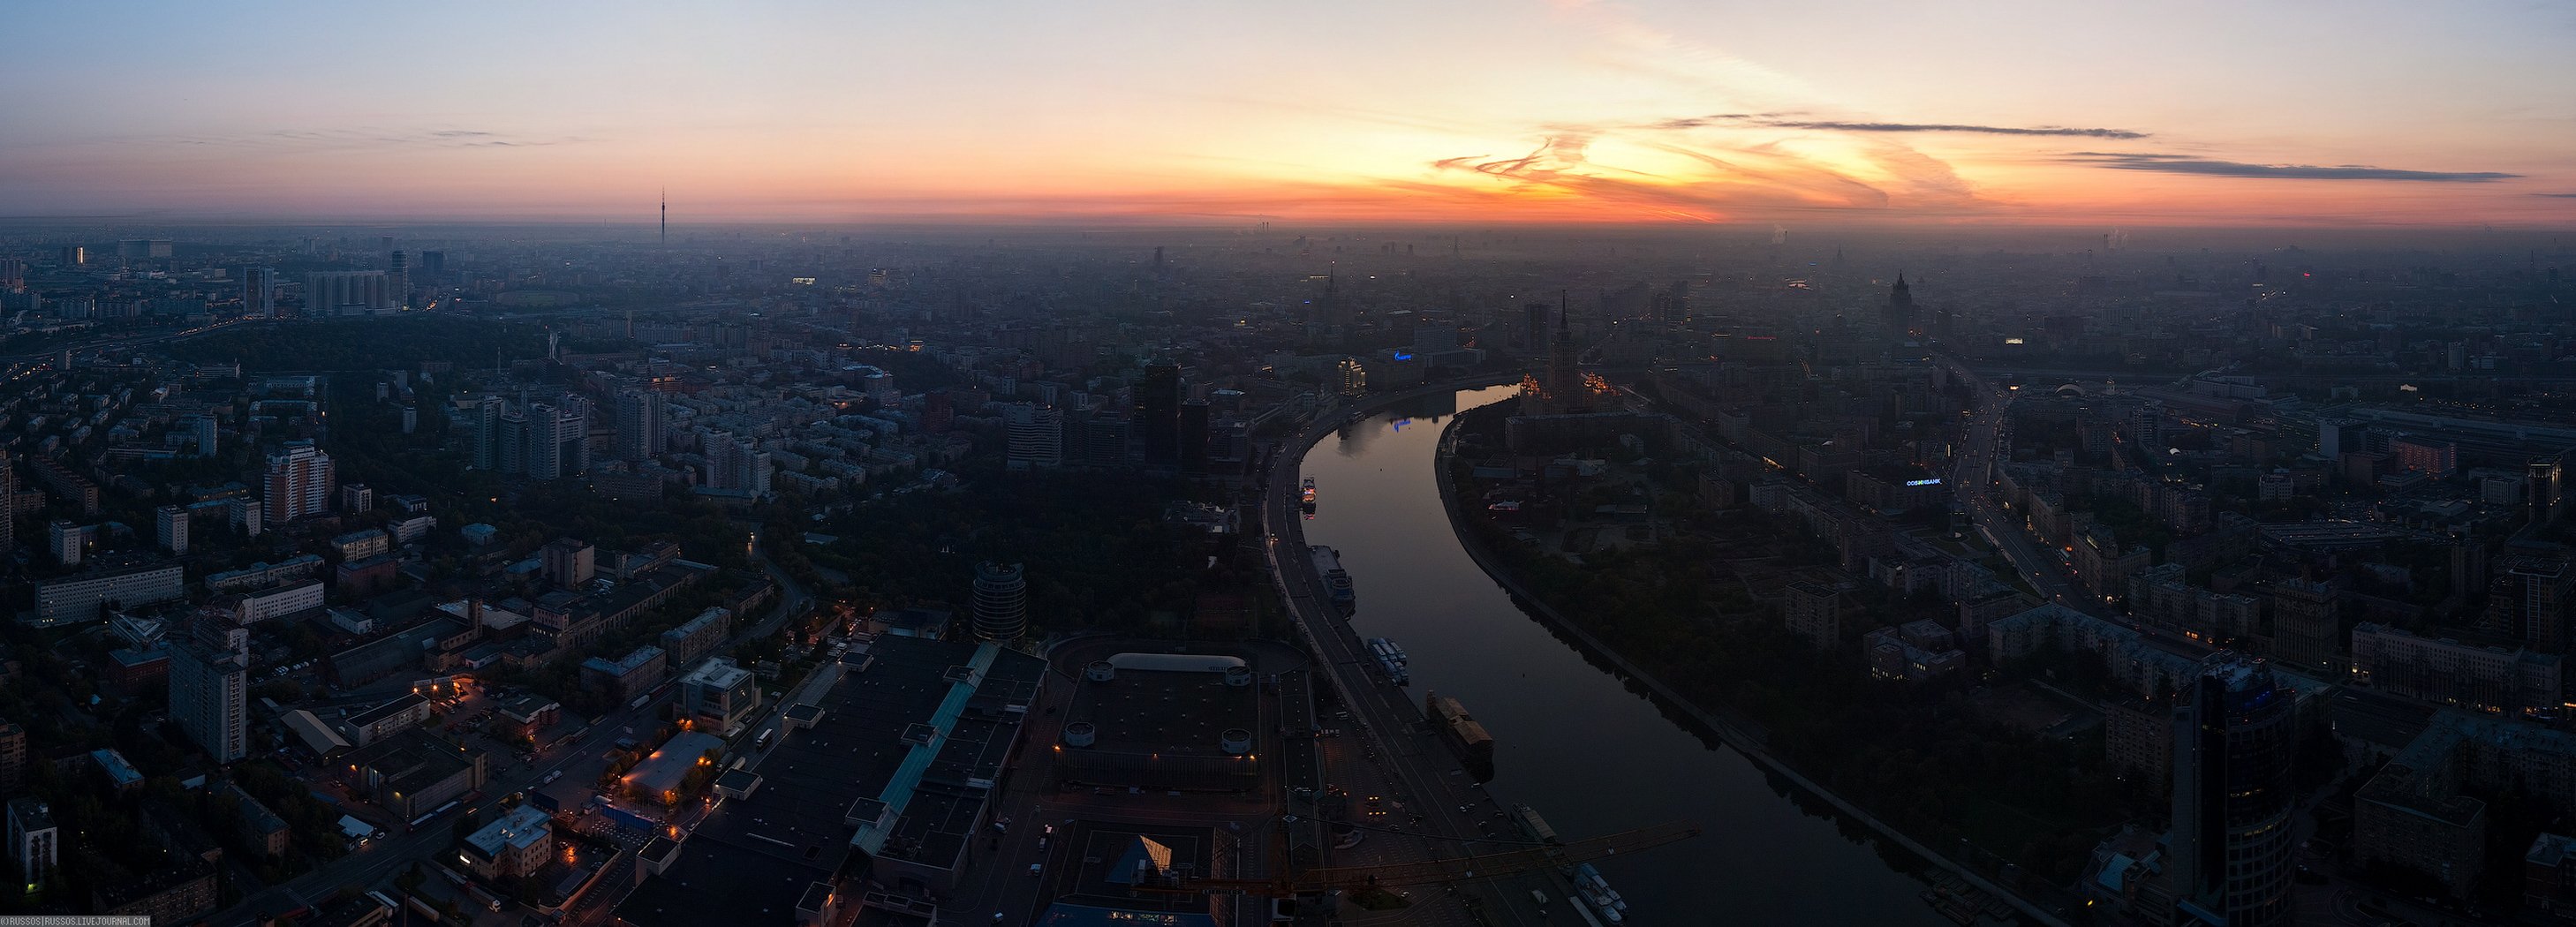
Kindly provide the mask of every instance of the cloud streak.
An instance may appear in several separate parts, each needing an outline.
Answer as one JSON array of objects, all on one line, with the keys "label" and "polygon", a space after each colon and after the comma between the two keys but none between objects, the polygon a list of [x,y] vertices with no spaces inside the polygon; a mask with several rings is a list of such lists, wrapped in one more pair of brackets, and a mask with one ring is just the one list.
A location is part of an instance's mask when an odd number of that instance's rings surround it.
[{"label": "cloud streak", "polygon": [[2470,172],[2409,170],[2363,165],[2291,165],[2247,163],[2162,153],[2073,152],[2063,157],[2063,161],[2113,169],[2209,176],[2268,179],[2392,181],[2457,183],[2484,183],[2521,178],[2519,174],[2479,171]]},{"label": "cloud streak", "polygon": [[1652,128],[1671,131],[1707,127],[1752,127],[1881,134],[1950,133],[2037,137],[2082,137],[2124,140],[2148,138],[2151,133],[2123,129],[2052,126],[2000,126],[1976,124],[1825,120],[1792,118],[1796,113],[1732,113],[1664,120],[1648,125]]}]

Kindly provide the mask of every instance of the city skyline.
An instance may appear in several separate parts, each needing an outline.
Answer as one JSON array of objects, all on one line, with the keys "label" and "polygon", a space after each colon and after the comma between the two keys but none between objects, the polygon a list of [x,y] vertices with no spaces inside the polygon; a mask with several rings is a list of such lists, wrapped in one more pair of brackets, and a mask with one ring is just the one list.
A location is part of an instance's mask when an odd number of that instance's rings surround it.
[{"label": "city skyline", "polygon": [[1966,12],[1866,5],[1785,8],[1561,0],[1456,13],[1425,6],[1312,5],[1293,9],[999,6],[925,11],[766,4],[705,14],[673,6],[455,7],[436,17],[280,3],[212,22],[167,5],[19,10],[22,51],[0,65],[13,86],[45,88],[0,117],[0,215],[28,218],[144,215],[171,219],[648,221],[663,186],[686,221],[1319,221],[2450,226],[2563,227],[2576,217],[2576,107],[2557,89],[2576,82],[2576,14],[2532,4],[2372,5],[2324,14],[2287,4],[2114,10],[1996,2]]}]

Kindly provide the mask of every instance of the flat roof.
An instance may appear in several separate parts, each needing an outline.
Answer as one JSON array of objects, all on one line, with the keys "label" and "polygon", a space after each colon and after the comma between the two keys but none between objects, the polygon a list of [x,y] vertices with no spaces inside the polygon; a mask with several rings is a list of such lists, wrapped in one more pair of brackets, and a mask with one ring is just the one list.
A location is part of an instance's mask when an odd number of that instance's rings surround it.
[{"label": "flat roof", "polygon": [[520,849],[551,839],[551,819],[545,812],[530,805],[522,804],[466,837],[464,841],[487,858],[496,858],[509,849]]},{"label": "flat roof", "polygon": [[368,727],[407,711],[421,707],[427,701],[419,694],[407,693],[394,699],[369,709],[347,716],[344,720],[349,726],[360,728]]},{"label": "flat roof", "polygon": [[[793,923],[796,902],[816,883],[830,883],[854,854],[914,854],[936,866],[954,858],[932,858],[962,826],[970,829],[987,796],[965,774],[998,768],[1046,666],[1037,658],[987,644],[891,636],[880,641],[872,660],[845,673],[813,702],[819,715],[810,727],[784,732],[753,769],[763,781],[749,797],[725,799],[681,846],[679,858],[663,875],[647,879],[616,907],[616,916],[631,927],[688,927],[708,923],[783,925]],[[863,830],[846,822],[855,805],[894,815],[892,823]],[[926,747],[904,739],[910,728],[944,726]],[[955,668],[980,664],[967,686],[949,678]]]},{"label": "flat roof", "polygon": [[721,750],[724,744],[721,738],[703,732],[687,731],[675,735],[631,769],[623,778],[630,786],[647,793],[656,795],[677,790],[685,778],[708,750]]},{"label": "flat roof", "polygon": [[1220,733],[1229,728],[1254,729],[1258,726],[1258,685],[1228,686],[1222,674],[1199,671],[1173,672],[1122,668],[1106,683],[1079,682],[1066,720],[1094,723],[1099,734],[1092,751],[1141,751],[1185,755],[1227,755],[1220,744]]}]

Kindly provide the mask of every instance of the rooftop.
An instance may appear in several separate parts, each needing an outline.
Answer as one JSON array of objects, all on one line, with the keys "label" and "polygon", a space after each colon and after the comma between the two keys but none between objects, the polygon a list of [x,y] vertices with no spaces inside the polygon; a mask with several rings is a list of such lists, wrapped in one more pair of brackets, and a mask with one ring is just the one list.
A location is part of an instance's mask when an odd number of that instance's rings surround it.
[{"label": "rooftop", "polygon": [[[1144,667],[1185,665],[1131,660],[1119,667],[1110,682],[1082,682],[1067,713],[1067,722],[1091,722],[1099,734],[1094,751],[1142,751],[1173,755],[1225,755],[1219,736],[1225,730],[1258,728],[1257,685],[1229,686],[1223,673],[1197,670],[1179,671]],[[1240,659],[1191,656],[1193,660],[1223,659],[1241,665]],[[1120,654],[1112,663],[1138,655]]]},{"label": "rooftop", "polygon": [[[814,884],[831,882],[853,853],[911,856],[934,866],[947,866],[972,825],[1045,667],[1039,659],[990,645],[906,637],[883,638],[865,666],[852,667],[816,699],[813,726],[783,733],[754,769],[762,784],[747,797],[724,800],[682,846],[680,859],[662,876],[647,880],[617,907],[617,916],[633,927],[678,927],[705,923],[786,924],[794,920],[794,903]],[[930,744],[908,742],[904,734],[916,725],[931,728]],[[947,678],[960,667],[979,667],[958,680]],[[853,814],[867,818],[865,827],[850,822]]]},{"label": "rooftop", "polygon": [[507,850],[522,850],[531,845],[550,840],[551,832],[549,815],[533,806],[522,804],[467,836],[464,841],[487,859],[500,856]]}]

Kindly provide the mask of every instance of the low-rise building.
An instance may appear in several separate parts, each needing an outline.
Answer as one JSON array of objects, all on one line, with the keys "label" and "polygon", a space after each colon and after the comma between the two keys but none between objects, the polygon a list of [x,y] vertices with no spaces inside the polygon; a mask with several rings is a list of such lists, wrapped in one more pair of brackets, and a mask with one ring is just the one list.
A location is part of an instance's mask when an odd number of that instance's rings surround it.
[{"label": "low-rise building", "polygon": [[661,648],[649,645],[640,647],[617,660],[595,657],[584,660],[579,669],[584,686],[615,701],[632,699],[659,684],[667,674],[667,656]]},{"label": "low-rise building", "polygon": [[2484,802],[2461,794],[2458,761],[2436,741],[2420,740],[2380,770],[2354,797],[2353,855],[2364,864],[2383,863],[2417,871],[2442,883],[2454,898],[2468,898],[2483,870],[2483,847],[2487,825]]},{"label": "low-rise building", "polygon": [[732,613],[720,606],[711,606],[689,621],[666,631],[660,636],[660,645],[665,652],[669,663],[684,666],[723,644],[729,632]]},{"label": "low-rise building", "polygon": [[318,608],[324,605],[324,585],[316,579],[277,586],[263,591],[240,593],[240,621],[246,625],[281,616]]},{"label": "low-rise building", "polygon": [[36,584],[36,606],[29,623],[37,627],[49,627],[100,620],[103,604],[110,602],[127,607],[173,600],[184,596],[184,569],[178,564],[143,563],[125,566],[99,568]]},{"label": "low-rise building", "polygon": [[1900,626],[1878,628],[1863,636],[1863,652],[1870,663],[1872,674],[1879,678],[1926,682],[1958,673],[1965,668],[1965,653],[1956,646],[1954,634],[1947,628],[1927,619],[1910,622]]},{"label": "low-rise building", "polygon": [[536,872],[552,855],[551,819],[545,812],[531,805],[522,804],[467,836],[459,850],[460,857],[477,876],[487,880],[516,877]]},{"label": "low-rise building", "polygon": [[418,694],[407,693],[390,701],[342,718],[342,727],[347,731],[351,744],[364,746],[425,722],[431,713],[431,706],[427,699]]},{"label": "low-rise building", "polygon": [[751,672],[738,666],[727,658],[710,658],[680,681],[680,709],[710,731],[725,732],[752,716],[761,704],[761,692]]},{"label": "low-rise building", "polygon": [[337,765],[351,786],[397,818],[407,820],[418,818],[480,787],[488,777],[488,759],[485,754],[440,740],[419,729],[403,731],[350,752]]},{"label": "low-rise building", "polygon": [[2395,695],[2466,708],[2514,713],[2533,708],[2554,708],[2563,705],[2562,657],[2526,650],[2468,644],[2450,638],[2425,638],[2397,628],[2362,622],[2352,632],[2352,680]]}]

